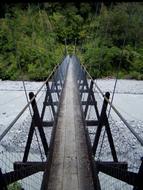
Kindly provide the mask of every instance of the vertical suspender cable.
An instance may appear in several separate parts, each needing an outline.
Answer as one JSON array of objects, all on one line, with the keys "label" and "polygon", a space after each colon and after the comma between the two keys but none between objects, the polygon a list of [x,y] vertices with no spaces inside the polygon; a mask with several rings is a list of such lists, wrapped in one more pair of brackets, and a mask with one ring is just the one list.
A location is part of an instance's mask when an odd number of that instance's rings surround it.
[{"label": "vertical suspender cable", "polygon": [[[100,75],[101,69],[101,61],[103,58],[103,51],[100,45],[100,50],[99,59],[100,57],[99,62],[99,69],[98,67],[99,71],[99,75]],[[105,135],[105,129],[104,131],[101,144],[99,151],[98,158],[99,159],[101,152],[102,148]],[[105,37],[104,35],[105,39],[107,37],[107,33],[109,29],[109,19],[106,25],[105,32]],[[113,2],[112,2],[108,11],[112,11],[113,6]],[[97,83],[97,78],[96,80],[96,85]]]},{"label": "vertical suspender cable", "polygon": [[[23,72],[20,64],[19,62],[19,66],[21,70],[22,74],[23,81],[22,79],[25,94],[27,102],[28,104],[29,102],[27,93],[24,79],[23,74]],[[40,153],[42,162],[43,162],[43,157],[42,152],[38,138],[38,135],[36,129],[34,130],[35,132],[35,134],[37,141]],[[29,111],[32,118],[33,116],[32,115],[32,111],[30,107],[30,103],[28,107],[29,107]],[[32,11],[31,10],[31,8],[29,2],[28,4],[28,10]],[[32,25],[32,35],[33,33],[33,23]],[[33,39],[33,34],[32,37]]]},{"label": "vertical suspender cable", "polygon": [[[92,19],[94,21],[95,18],[95,15],[97,17],[97,15],[98,13],[97,12],[98,12],[98,8],[99,8],[99,2],[96,3],[96,11],[95,11],[95,14],[94,14]],[[90,113],[91,113],[91,106],[90,106],[89,113],[88,113],[88,116],[87,119],[89,119],[90,116]],[[97,33],[99,28],[99,24],[98,27],[96,27],[96,32],[95,32],[95,35],[97,35]],[[93,40],[93,47],[95,47],[95,43],[97,42]],[[93,35],[94,31],[91,32]],[[89,67],[91,69],[91,66]],[[94,29],[93,29],[94,30]],[[96,40],[96,39],[95,40]]]},{"label": "vertical suspender cable", "polygon": [[[113,102],[116,88],[118,79],[118,75],[119,73],[122,60],[123,53],[125,45],[126,39],[127,35],[126,37],[127,32],[125,29],[125,33],[123,41],[122,49],[119,62],[117,69],[116,77],[114,85],[113,92],[111,100],[111,103],[109,109],[107,118],[108,116],[108,119],[111,111],[112,106],[111,106]],[[103,148],[103,143],[105,136],[105,131],[104,129],[103,137],[100,149],[100,150],[99,154],[100,152],[99,157],[100,157],[102,146]]]}]

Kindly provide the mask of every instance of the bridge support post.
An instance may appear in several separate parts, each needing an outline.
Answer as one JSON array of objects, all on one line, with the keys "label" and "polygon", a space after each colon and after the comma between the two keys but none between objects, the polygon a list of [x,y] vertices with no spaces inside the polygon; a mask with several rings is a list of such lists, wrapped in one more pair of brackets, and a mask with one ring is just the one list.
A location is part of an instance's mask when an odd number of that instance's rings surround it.
[{"label": "bridge support post", "polygon": [[[101,114],[99,120],[99,122],[96,134],[93,145],[92,149],[93,151],[94,156],[96,153],[97,148],[101,132],[104,121],[107,108],[107,106],[108,104],[106,100],[104,98],[103,106],[102,107]],[[108,92],[104,95],[109,99],[110,94]]]},{"label": "bridge support post", "polygon": [[32,121],[29,133],[27,142],[24,154],[23,161],[23,162],[27,162],[28,157],[30,148],[32,141],[33,136],[35,128],[36,127],[37,127],[40,135],[43,146],[45,153],[46,157],[47,156],[48,150],[48,145],[45,135],[43,128],[43,126],[39,113],[36,101],[34,97],[34,93],[32,92],[30,92],[29,95],[30,100],[34,99],[33,100],[31,103],[33,111],[34,115],[33,113]]},{"label": "bridge support post", "polygon": [[142,156],[141,161],[142,161],[139,171],[137,175],[138,177],[137,176],[139,186],[138,187],[134,187],[133,190],[142,190],[143,186],[143,158]]},{"label": "bridge support post", "polygon": [[98,120],[99,118],[99,113],[97,107],[97,101],[96,103],[95,97],[93,91],[93,81],[91,81],[89,90],[89,94],[88,95],[86,104],[84,114],[86,119],[87,111],[88,111],[88,107],[92,102],[92,104],[94,107],[96,114]]},{"label": "bridge support post", "polygon": [[[82,87],[80,90],[80,94],[82,100],[82,95],[84,92],[88,92],[89,94],[89,89],[87,81],[85,72],[83,70],[82,76],[83,74],[82,78],[83,82],[82,85],[81,83]],[[83,88],[86,87],[86,90]],[[80,89],[80,86],[79,87]]]},{"label": "bridge support post", "polygon": [[60,96],[57,82],[57,75],[59,74],[55,73],[58,74],[54,76],[53,80],[54,86],[53,84],[55,91],[56,89],[56,91],[58,98],[58,100]]},{"label": "bridge support post", "polygon": [[[107,133],[108,139],[110,146],[113,158],[114,161],[117,162],[118,162],[118,161],[115,148],[111,132],[108,120],[106,113],[107,108],[108,104],[108,103],[104,97],[103,107],[102,105],[101,116],[100,114],[98,125],[97,130],[94,141],[92,149],[93,151],[94,156],[96,153],[97,148],[99,140],[101,133],[102,127],[105,126],[105,129]],[[108,100],[110,96],[110,93],[108,92],[106,92],[105,96]]]},{"label": "bridge support post", "polygon": [[1,169],[0,170],[0,189],[3,190],[8,190],[7,186],[3,177],[3,175]]},{"label": "bridge support post", "polygon": [[52,89],[53,89],[54,83],[52,83],[51,90],[50,89],[49,84],[47,81],[46,86],[47,90],[43,104],[43,107],[41,115],[41,120],[43,121],[44,116],[45,112],[46,106],[51,106],[53,117],[54,119],[55,117],[55,110],[53,101],[51,93]]},{"label": "bridge support post", "polygon": [[52,96],[50,90],[49,83],[46,83],[47,91],[47,95],[48,95],[47,99],[49,97],[49,103],[50,103],[53,115],[54,118],[55,116],[55,109],[53,103]]},{"label": "bridge support post", "polygon": [[83,79],[83,70],[81,70],[80,67],[78,73],[77,77],[79,78],[76,80],[80,82],[78,82],[78,86],[80,89],[81,82]]}]

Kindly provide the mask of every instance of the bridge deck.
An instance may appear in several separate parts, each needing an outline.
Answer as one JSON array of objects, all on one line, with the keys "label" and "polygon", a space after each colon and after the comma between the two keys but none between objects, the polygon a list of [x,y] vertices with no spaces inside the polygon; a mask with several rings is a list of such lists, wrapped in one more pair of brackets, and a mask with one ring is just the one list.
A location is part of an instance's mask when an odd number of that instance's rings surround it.
[{"label": "bridge deck", "polygon": [[65,86],[62,97],[61,107],[59,111],[59,115],[57,125],[57,129],[55,137],[54,149],[53,154],[53,158],[50,173],[48,186],[48,190],[93,190],[92,173],[91,175],[90,165],[88,157],[87,147],[86,142],[81,114],[78,94],[76,84],[74,80],[73,64],[71,58],[70,62]]}]

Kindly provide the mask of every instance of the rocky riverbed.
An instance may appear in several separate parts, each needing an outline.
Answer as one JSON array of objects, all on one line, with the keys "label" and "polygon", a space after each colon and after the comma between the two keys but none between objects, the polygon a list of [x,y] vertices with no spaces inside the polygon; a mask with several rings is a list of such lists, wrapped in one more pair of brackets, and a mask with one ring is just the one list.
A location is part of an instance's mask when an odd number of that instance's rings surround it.
[{"label": "rocky riverbed", "polygon": [[[143,138],[143,81],[131,80],[118,80],[114,98],[113,103],[116,107],[123,116],[139,135]],[[0,132],[1,134],[16,116],[23,108],[27,102],[27,101],[23,87],[23,83],[20,81],[0,81]],[[1,156],[0,161],[1,164],[4,168],[4,160],[10,156],[9,151],[13,157],[9,158],[11,161],[15,160],[15,156],[20,159],[25,145],[28,133],[29,125],[31,119],[29,115],[29,110],[27,109],[22,116],[14,126],[8,134],[7,137],[3,139],[1,143],[3,146],[0,147],[1,153],[0,151]],[[136,165],[139,161],[135,163],[134,160],[139,160],[141,156],[143,156],[142,148],[130,132],[121,121],[115,113],[111,110],[110,122],[112,126],[117,126],[112,128],[112,133],[114,134],[115,142],[120,158],[122,159],[125,157],[133,162],[133,166],[139,168]],[[98,85],[104,92],[108,91],[112,94],[114,86],[115,80],[113,79],[99,79],[96,81]],[[28,93],[31,91],[36,92],[42,84],[42,82],[30,82],[26,81],[25,84],[27,92]],[[104,151],[107,150],[107,139],[105,136],[105,146],[103,146],[103,151],[101,151],[101,155],[107,160],[110,156],[110,151]],[[33,151],[31,155],[32,159],[41,159],[39,152],[36,153],[38,145],[33,145]],[[47,136],[47,140],[49,140],[51,130],[46,131]],[[27,188],[26,187],[26,180],[22,180],[23,187]],[[35,188],[33,188],[34,183],[32,182],[31,189],[39,188],[37,184]],[[91,117],[95,117],[93,113],[91,113]],[[95,135],[91,135],[92,141]],[[43,92],[38,96],[41,97]],[[100,105],[102,102],[100,99]]]}]

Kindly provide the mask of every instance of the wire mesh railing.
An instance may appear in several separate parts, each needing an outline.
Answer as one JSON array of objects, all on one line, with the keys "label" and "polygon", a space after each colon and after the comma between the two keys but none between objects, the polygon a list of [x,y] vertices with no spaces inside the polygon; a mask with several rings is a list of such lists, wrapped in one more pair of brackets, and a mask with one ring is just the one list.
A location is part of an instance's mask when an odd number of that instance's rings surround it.
[{"label": "wire mesh railing", "polygon": [[50,75],[35,94],[32,92],[29,93],[29,100],[27,104],[10,124],[3,132],[0,136],[0,164],[1,168],[0,173],[0,189],[20,189],[31,190],[35,189],[39,190],[41,187],[43,176],[44,171],[47,165],[48,160],[48,156],[50,149],[50,142],[52,137],[52,133],[59,102],[60,97],[63,87],[65,79],[68,66],[69,57],[67,55],[58,66],[55,67]]},{"label": "wire mesh railing", "polygon": [[[69,57],[67,56],[62,63],[57,66],[50,77],[46,80],[40,89],[35,94],[31,92],[29,95],[30,100],[24,108],[12,122],[0,137],[0,161],[1,165],[0,176],[0,183],[1,189],[9,189],[14,187],[16,189],[41,189],[42,181],[45,169],[47,167],[48,157],[50,152],[51,140],[53,137],[54,123],[56,119],[56,114],[58,110],[59,100],[63,87],[68,66]],[[143,151],[142,142],[142,138],[139,132],[139,126],[135,129],[130,125],[110,101],[109,93],[104,94],[91,77],[88,81],[87,78],[89,75],[84,67],[80,65],[77,57],[73,56],[75,67],[76,78],[79,89],[79,93],[81,100],[84,118],[85,123],[89,138],[95,165],[97,170],[100,183],[99,189],[142,189],[142,183],[141,179],[143,174],[142,169],[143,165],[141,160]],[[110,114],[109,113],[110,107],[112,110]]]},{"label": "wire mesh railing", "polygon": [[[143,164],[142,160],[143,152],[143,148],[142,137],[140,133],[139,126],[135,128],[129,124],[125,118],[122,115],[110,101],[110,95],[108,92],[104,94],[102,91],[89,74],[84,66],[80,64],[79,59],[75,56],[73,56],[74,61],[75,65],[75,70],[77,78],[77,83],[79,90],[82,108],[86,127],[89,138],[95,165],[98,172],[98,176],[100,184],[99,189],[136,189],[141,190],[143,186],[142,182],[143,172]],[[112,111],[110,112],[110,108]]]}]

